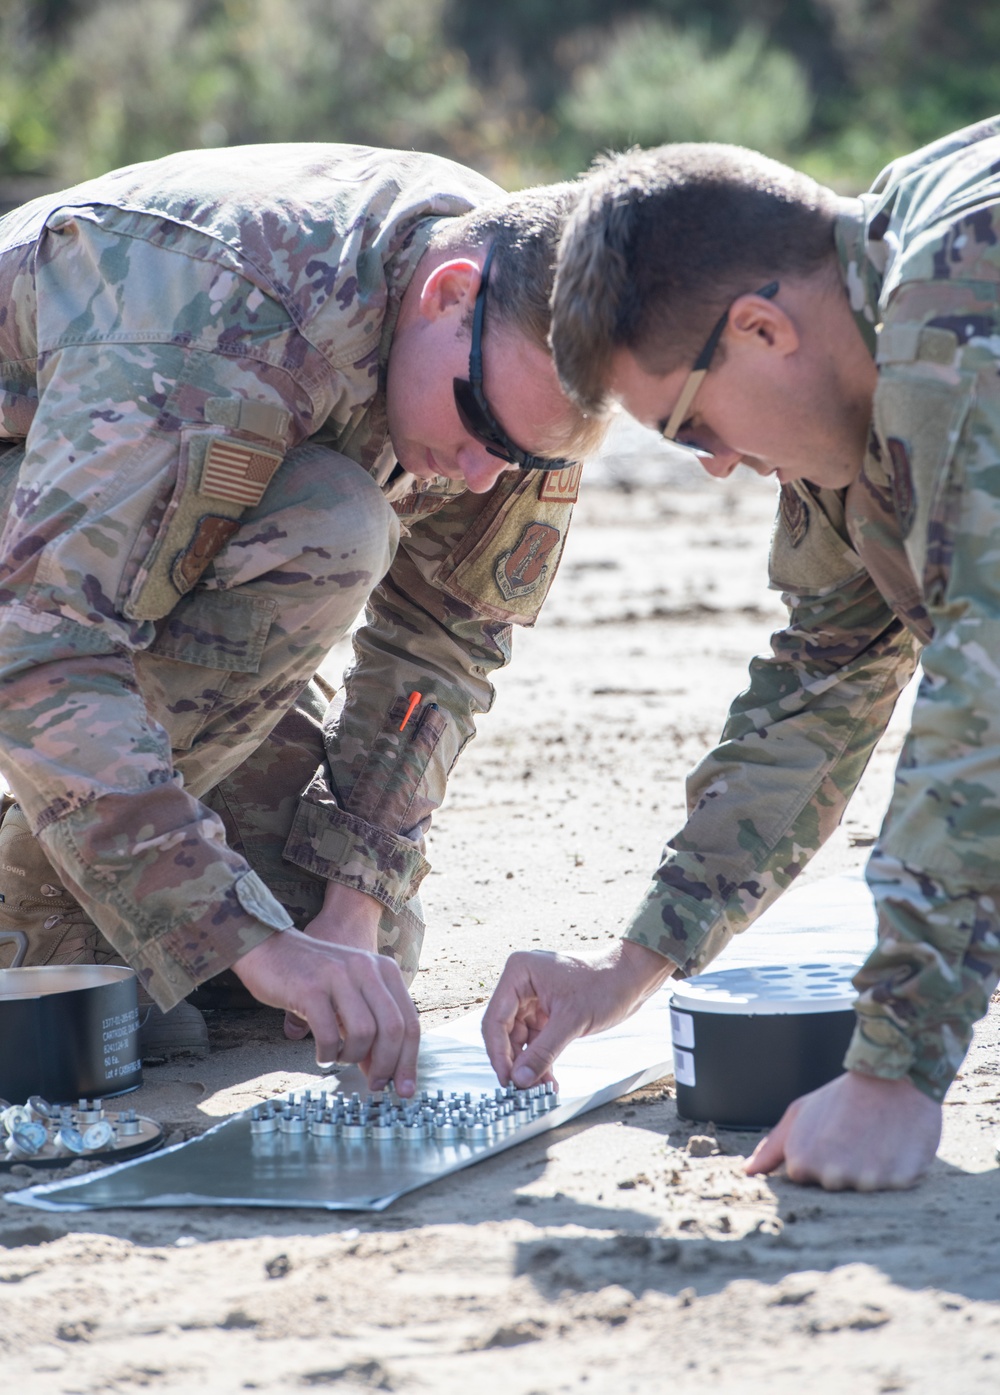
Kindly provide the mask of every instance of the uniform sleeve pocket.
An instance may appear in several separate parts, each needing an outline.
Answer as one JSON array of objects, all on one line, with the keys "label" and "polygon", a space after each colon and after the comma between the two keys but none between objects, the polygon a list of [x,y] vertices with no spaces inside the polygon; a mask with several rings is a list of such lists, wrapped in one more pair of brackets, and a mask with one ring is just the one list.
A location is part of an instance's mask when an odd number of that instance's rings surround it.
[{"label": "uniform sleeve pocket", "polygon": [[446,726],[446,717],[435,704],[427,704],[403,730],[398,730],[408,707],[402,698],[392,704],[343,806],[352,815],[395,833],[407,826],[407,812],[433,753]]},{"label": "uniform sleeve pocket", "polygon": [[177,482],[155,538],[140,567],[123,610],[133,619],[160,620],[172,610],[179,598],[192,590],[215,556],[238,529],[245,511],[258,505],[271,478],[283,459],[280,448],[199,427],[183,429],[179,432]]},{"label": "uniform sleeve pocket", "polygon": [[503,477],[490,493],[488,505],[481,509],[466,532],[436,570],[434,584],[485,617],[505,623],[533,624],[555,575],[563,551],[576,491],[569,497],[552,488],[550,473],[525,472],[521,477]]}]

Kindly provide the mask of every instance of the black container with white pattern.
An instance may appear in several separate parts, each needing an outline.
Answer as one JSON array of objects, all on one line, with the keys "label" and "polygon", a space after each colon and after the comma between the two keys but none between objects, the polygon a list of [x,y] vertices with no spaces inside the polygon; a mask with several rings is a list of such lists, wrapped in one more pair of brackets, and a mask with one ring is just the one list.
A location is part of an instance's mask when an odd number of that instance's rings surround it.
[{"label": "black container with white pattern", "polygon": [[715,970],[678,982],[670,998],[678,1114],[684,1119],[732,1128],[756,1129],[773,1127],[792,1100],[819,1087],[840,1074],[855,1022],[853,1004],[857,995],[851,981],[860,966],[855,963],[812,962],[801,964],[754,965]]}]

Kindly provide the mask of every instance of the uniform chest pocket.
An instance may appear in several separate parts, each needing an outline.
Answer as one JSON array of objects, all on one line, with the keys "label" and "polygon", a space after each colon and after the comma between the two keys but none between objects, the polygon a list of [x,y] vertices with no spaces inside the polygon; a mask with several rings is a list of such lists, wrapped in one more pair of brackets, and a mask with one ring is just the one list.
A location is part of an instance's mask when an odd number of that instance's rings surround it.
[{"label": "uniform chest pocket", "polygon": [[[863,571],[863,564],[857,553],[842,537],[819,501],[802,482],[793,482],[782,487],[769,558],[769,581],[772,589],[799,595],[823,596],[839,588]],[[843,509],[838,500],[838,512],[842,518]]]}]

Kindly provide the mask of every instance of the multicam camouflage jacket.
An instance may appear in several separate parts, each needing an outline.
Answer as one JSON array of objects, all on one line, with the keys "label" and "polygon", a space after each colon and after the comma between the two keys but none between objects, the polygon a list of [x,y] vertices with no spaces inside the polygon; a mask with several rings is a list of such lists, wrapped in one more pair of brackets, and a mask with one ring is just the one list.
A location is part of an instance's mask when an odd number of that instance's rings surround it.
[{"label": "multicam camouflage jacket", "polygon": [[626,934],[696,972],[782,892],[836,825],[922,649],[923,674],[888,813],[866,873],[878,910],[879,942],[856,979],[858,1023],[845,1065],[876,1076],[909,1079],[931,1097],[941,1099],[967,1051],[973,1023],[986,1012],[1000,964],[1000,118],[955,134],[891,165],[837,226],[837,246],[853,312],[879,367],[870,443],[860,478],[845,491],[826,491],[801,483],[783,486],[772,545],[770,577],[790,608],[789,625],[772,638],[772,655],[752,661],[750,686],[733,704],[719,745],[697,768],[689,781],[689,819],[669,848]]},{"label": "multicam camouflage jacket", "polygon": [[[164,1008],[290,920],[287,912],[236,852],[223,846],[220,821],[180,785],[164,735],[141,702],[136,665],[183,602],[205,586],[246,509],[259,505],[289,449],[318,442],[360,464],[381,488],[400,521],[402,540],[390,572],[372,597],[342,709],[328,730],[328,759],[304,792],[290,845],[299,866],[369,892],[395,911],[412,895],[427,867],[420,844],[454,761],[492,700],[489,672],[508,660],[511,623],[532,623],[557,566],[576,488],[568,474],[507,473],[487,495],[471,495],[448,479],[419,483],[398,468],[387,431],[384,378],[399,301],[436,226],[503,192],[473,172],[433,156],[316,144],[192,152],[125,169],[28,205],[0,221],[0,433],[9,443],[0,472],[0,767],[58,869]],[[412,690],[424,695],[424,708],[401,741],[400,708]],[[177,657],[209,665],[189,624],[188,648]]]}]

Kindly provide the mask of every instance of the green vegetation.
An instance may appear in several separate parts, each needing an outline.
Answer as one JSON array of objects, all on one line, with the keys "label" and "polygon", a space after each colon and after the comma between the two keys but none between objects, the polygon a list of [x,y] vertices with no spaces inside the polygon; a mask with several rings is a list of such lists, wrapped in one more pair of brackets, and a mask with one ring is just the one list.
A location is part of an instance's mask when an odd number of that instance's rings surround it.
[{"label": "green vegetation", "polygon": [[0,180],[27,178],[55,185],[181,148],[281,140],[344,140],[436,150],[478,167],[508,187],[576,172],[599,150],[671,140],[712,139],[745,143],[794,162],[846,192],[862,187],[894,155],[992,112],[1000,89],[1000,8],[991,0],[598,0],[148,0],[0,0]]}]

